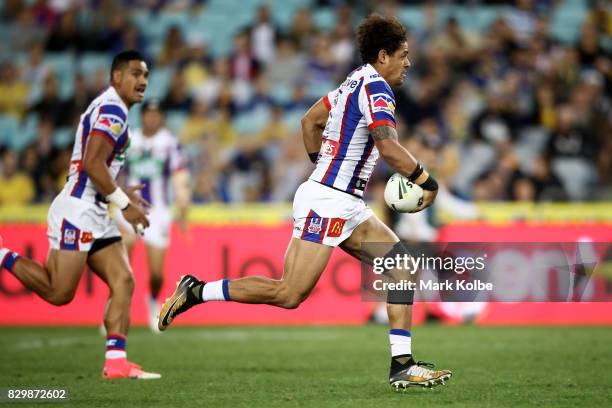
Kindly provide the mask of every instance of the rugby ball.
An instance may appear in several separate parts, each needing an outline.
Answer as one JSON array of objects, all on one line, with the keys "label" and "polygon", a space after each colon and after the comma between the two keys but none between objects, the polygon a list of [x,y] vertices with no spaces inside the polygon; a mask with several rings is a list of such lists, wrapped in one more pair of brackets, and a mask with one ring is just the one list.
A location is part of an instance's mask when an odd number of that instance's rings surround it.
[{"label": "rugby ball", "polygon": [[388,180],[384,191],[384,198],[387,205],[397,212],[403,213],[412,211],[422,204],[423,200],[423,189],[418,185],[412,182],[405,177],[398,173],[394,173]]}]

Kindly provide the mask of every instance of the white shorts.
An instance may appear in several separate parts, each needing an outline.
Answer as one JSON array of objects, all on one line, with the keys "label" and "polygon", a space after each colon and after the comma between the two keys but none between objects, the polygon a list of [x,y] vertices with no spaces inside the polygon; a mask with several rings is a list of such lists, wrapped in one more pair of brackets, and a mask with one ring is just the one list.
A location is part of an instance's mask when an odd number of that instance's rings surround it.
[{"label": "white shorts", "polygon": [[89,251],[95,240],[108,238],[121,237],[117,224],[110,217],[107,208],[95,204],[69,195],[61,192],[51,204],[48,214],[48,229],[47,233],[51,249],[83,251]]},{"label": "white shorts", "polygon": [[372,211],[363,200],[353,195],[336,190],[308,179],[306,182],[302,183],[296,192],[293,203],[293,216],[294,220],[293,237],[334,247],[339,245],[350,236],[356,227],[374,215]]},{"label": "white shorts", "polygon": [[[169,243],[169,237],[172,220],[172,211],[168,208],[161,209],[153,207],[147,216],[150,223],[149,227],[144,230],[143,240],[148,245],[160,248],[167,248]],[[118,224],[122,226],[127,231],[134,234],[134,230],[130,223],[125,220],[122,214],[122,212],[117,209],[113,214],[113,218],[115,218]]]}]

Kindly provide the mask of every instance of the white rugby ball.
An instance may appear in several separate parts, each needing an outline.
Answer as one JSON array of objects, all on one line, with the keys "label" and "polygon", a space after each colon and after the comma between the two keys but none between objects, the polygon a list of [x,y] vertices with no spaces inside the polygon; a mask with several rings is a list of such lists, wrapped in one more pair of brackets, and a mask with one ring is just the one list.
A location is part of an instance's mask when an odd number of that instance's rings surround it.
[{"label": "white rugby ball", "polygon": [[384,193],[384,198],[388,206],[398,212],[408,212],[412,211],[422,204],[423,198],[423,189],[418,185],[412,182],[397,172],[391,176],[387,182]]}]

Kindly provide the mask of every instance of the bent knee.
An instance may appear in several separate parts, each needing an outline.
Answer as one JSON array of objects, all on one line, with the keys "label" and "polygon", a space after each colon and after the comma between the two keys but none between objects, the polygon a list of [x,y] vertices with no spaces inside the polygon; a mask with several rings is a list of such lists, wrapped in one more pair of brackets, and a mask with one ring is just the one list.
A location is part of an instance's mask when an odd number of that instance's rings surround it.
[{"label": "bent knee", "polygon": [[49,295],[47,300],[52,304],[56,306],[63,306],[69,304],[73,299],[75,295],[75,291],[60,291]]},{"label": "bent knee", "polygon": [[277,297],[278,305],[283,308],[288,309],[294,309],[298,308],[301,303],[308,297],[309,293],[310,292],[296,291],[285,287],[281,287]]}]

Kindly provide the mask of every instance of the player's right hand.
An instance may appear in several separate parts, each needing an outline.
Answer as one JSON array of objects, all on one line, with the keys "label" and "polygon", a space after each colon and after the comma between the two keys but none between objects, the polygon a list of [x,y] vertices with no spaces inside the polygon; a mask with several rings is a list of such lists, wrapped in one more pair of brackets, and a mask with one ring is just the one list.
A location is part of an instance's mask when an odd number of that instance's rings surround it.
[{"label": "player's right hand", "polygon": [[420,211],[428,207],[433,204],[434,201],[438,190],[432,190],[434,191],[427,190],[423,190],[423,200],[422,204],[412,211],[409,212],[411,213],[415,213]]},{"label": "player's right hand", "polygon": [[140,225],[145,228],[149,227],[149,221],[147,217],[144,209],[139,205],[133,202],[131,202],[129,206],[124,210],[122,212],[124,219],[130,223],[130,224],[136,228],[139,224]]}]

